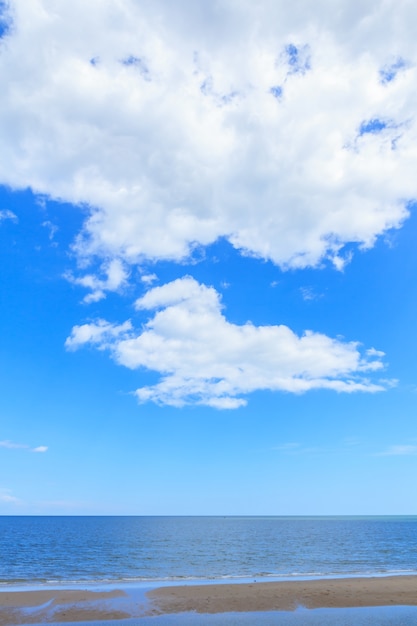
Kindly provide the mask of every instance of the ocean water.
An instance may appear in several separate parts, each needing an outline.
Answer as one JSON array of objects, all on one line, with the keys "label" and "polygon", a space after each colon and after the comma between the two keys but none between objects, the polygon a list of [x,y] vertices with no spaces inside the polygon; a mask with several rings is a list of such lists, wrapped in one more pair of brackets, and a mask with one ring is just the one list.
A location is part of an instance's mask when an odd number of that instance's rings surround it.
[{"label": "ocean water", "polygon": [[142,582],[152,586],[163,581],[208,580],[238,581],[248,579],[261,580],[362,575],[417,574],[417,516],[403,517],[46,517],[24,517],[2,516],[0,520],[0,584],[28,584]]}]

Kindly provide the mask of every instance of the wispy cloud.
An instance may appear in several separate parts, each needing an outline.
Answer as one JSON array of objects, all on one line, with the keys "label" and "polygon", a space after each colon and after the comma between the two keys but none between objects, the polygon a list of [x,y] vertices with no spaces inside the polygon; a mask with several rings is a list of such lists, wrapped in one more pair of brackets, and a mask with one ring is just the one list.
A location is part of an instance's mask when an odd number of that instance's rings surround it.
[{"label": "wispy cloud", "polygon": [[116,292],[120,290],[126,285],[129,274],[124,265],[120,259],[114,259],[109,262],[103,263],[100,268],[100,273],[104,278],[99,277],[93,274],[87,274],[78,278],[68,271],[63,277],[73,284],[89,289],[91,291],[84,297],[83,302],[87,304],[100,301],[106,297],[106,292]]},{"label": "wispy cloud", "polygon": [[307,446],[303,444],[296,442],[288,442],[273,447],[272,450],[283,454],[290,455],[301,455],[323,453],[327,453],[333,451],[327,449],[323,447],[315,446]]},{"label": "wispy cloud", "polygon": [[417,445],[406,444],[404,445],[393,445],[386,450],[377,454],[377,456],[402,456],[417,455]]},{"label": "wispy cloud", "polygon": [[299,443],[293,442],[290,442],[282,444],[273,447],[273,450],[283,452],[297,452],[301,450],[301,444]]},{"label": "wispy cloud", "polygon": [[16,449],[27,448],[28,446],[24,444],[15,443],[8,440],[2,440],[4,441],[0,441],[0,447],[1,447],[9,449]]},{"label": "wispy cloud", "polygon": [[0,503],[13,504],[18,504],[21,502],[18,497],[13,496],[11,491],[10,489],[0,488]]},{"label": "wispy cloud", "polygon": [[318,300],[318,299],[322,298],[322,294],[316,292],[313,287],[312,287],[306,286],[308,287],[300,287],[300,290],[303,300],[308,301]]},{"label": "wispy cloud", "polygon": [[2,440],[0,443],[0,448],[13,449],[19,449],[39,453],[43,453],[48,450],[48,446],[42,446],[32,447],[26,444],[18,443],[13,442],[9,440]]},{"label": "wispy cloud", "polygon": [[362,444],[362,441],[357,437],[346,437],[343,441],[344,446],[349,447],[354,447],[358,446]]},{"label": "wispy cloud", "polygon": [[43,227],[47,228],[48,232],[49,239],[52,241],[54,238],[56,233],[59,229],[57,225],[53,224],[51,221],[47,220],[42,223]]},{"label": "wispy cloud", "polygon": [[3,209],[5,210],[0,210],[0,222],[4,220],[11,220],[15,222],[19,221],[18,220],[17,216],[11,211],[7,209]]}]

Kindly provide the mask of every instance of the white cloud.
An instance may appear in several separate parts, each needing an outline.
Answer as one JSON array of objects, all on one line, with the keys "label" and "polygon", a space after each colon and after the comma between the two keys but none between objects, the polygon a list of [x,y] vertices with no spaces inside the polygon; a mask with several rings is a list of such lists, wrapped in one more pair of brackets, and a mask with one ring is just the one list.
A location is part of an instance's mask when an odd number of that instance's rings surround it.
[{"label": "white cloud", "polygon": [[11,211],[7,209],[3,209],[5,210],[0,210],[0,223],[4,220],[11,220],[15,222],[19,221],[18,220],[17,216]]},{"label": "white cloud", "polygon": [[362,354],[357,342],[343,342],[309,330],[299,337],[287,326],[255,326],[249,323],[239,326],[228,322],[223,314],[219,295],[213,288],[200,284],[191,277],[186,277],[152,289],[135,303],[138,310],[155,310],[154,314],[139,332],[132,328],[130,322],[117,327],[102,320],[74,328],[66,346],[74,349],[90,343],[101,349],[109,349],[118,363],[132,369],[143,367],[159,373],[162,379],[157,384],[137,389],[135,393],[140,402],[150,401],[170,405],[199,404],[222,408],[235,408],[246,404],[245,395],[257,390],[284,391],[298,393],[313,389],[331,389],[342,392],[366,391],[371,392],[383,390],[384,386],[367,378],[368,374],[383,367],[380,356]]},{"label": "white cloud", "polygon": [[[32,187],[36,192],[69,202],[82,203],[90,213],[76,244],[78,254],[135,263],[145,258],[180,260],[196,245],[205,245],[224,235],[242,252],[269,259],[285,267],[317,266],[327,257],[340,269],[351,254],[343,248],[349,241],[368,248],[387,229],[400,227],[407,214],[407,200],[417,197],[416,159],[417,153],[416,97],[417,45],[414,29],[417,5],[410,3],[339,0],[336,11],[332,0],[288,4],[283,0],[196,2],[157,0],[150,2],[90,0],[88,12],[82,0],[56,4],[45,0],[9,0],[14,26],[2,40],[0,63],[2,83],[0,182],[19,188]],[[90,301],[103,297],[106,287],[87,278],[92,281]]]},{"label": "white cloud", "polygon": [[44,453],[48,451],[48,447],[46,446],[39,446],[32,449],[32,452],[39,453]]},{"label": "white cloud", "polygon": [[46,228],[48,230],[48,234],[50,241],[53,241],[55,235],[59,229],[57,225],[53,224],[50,220],[47,220],[42,223],[42,226]]},{"label": "white cloud", "polygon": [[158,277],[157,276],[155,273],[152,273],[148,274],[143,274],[141,277],[141,281],[147,285],[149,285],[156,281]]},{"label": "white cloud", "polygon": [[123,263],[120,259],[112,259],[111,261],[103,263],[101,267],[101,273],[107,277],[102,279],[92,274],[87,274],[80,277],[76,277],[71,273],[65,274],[65,278],[72,283],[86,288],[92,290],[82,299],[86,303],[96,302],[105,298],[108,291],[118,291],[126,285],[128,277],[128,273]]},{"label": "white cloud", "polygon": [[120,325],[115,325],[100,319],[96,322],[73,327],[71,336],[66,339],[65,346],[70,350],[75,350],[85,344],[91,344],[95,345],[100,349],[106,348],[113,343],[115,339],[131,330],[131,322],[128,321]]}]

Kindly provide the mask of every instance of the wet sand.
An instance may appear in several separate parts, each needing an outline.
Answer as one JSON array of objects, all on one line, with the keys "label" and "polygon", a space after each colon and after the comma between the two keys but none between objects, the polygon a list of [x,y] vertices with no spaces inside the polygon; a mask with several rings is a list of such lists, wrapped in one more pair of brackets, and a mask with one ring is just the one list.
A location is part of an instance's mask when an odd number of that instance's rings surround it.
[{"label": "wet sand", "polygon": [[270,611],[291,611],[301,606],[307,608],[339,608],[389,606],[398,605],[417,606],[417,576],[392,576],[373,578],[354,578],[282,582],[264,582],[248,584],[221,584],[178,586],[160,588],[148,592],[147,596],[155,613],[176,613],[192,611],[203,613]]},{"label": "wet sand", "polygon": [[122,590],[117,589],[110,591],[101,592],[82,589],[71,590],[65,589],[63,590],[19,591],[0,591],[0,626],[7,626],[21,624],[32,624],[54,622],[74,622],[104,620],[117,620],[131,617],[131,613],[117,608],[118,600],[126,599],[126,593]]},{"label": "wet sand", "polygon": [[169,586],[153,589],[146,593],[147,601],[143,601],[143,592],[140,601],[133,588],[107,591],[94,591],[90,589],[48,589],[37,591],[0,591],[0,626],[57,622],[101,621],[193,612],[200,614],[239,613],[278,611],[293,611],[301,606],[307,609],[400,606],[417,606],[417,576],[391,576],[374,578],[354,578],[281,582],[265,582]]}]

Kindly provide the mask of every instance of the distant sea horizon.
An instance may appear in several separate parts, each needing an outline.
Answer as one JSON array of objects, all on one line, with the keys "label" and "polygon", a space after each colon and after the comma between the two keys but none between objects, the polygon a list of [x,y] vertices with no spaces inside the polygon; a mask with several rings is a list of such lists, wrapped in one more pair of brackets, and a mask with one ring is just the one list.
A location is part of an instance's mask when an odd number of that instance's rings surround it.
[{"label": "distant sea horizon", "polygon": [[64,516],[25,515],[21,516],[0,516],[0,582],[1,586],[20,585],[143,583],[151,585],[185,581],[212,581],[275,580],[284,579],[417,574],[417,515],[377,515],[239,516],[232,515],[200,516],[132,516],[90,515]]}]

